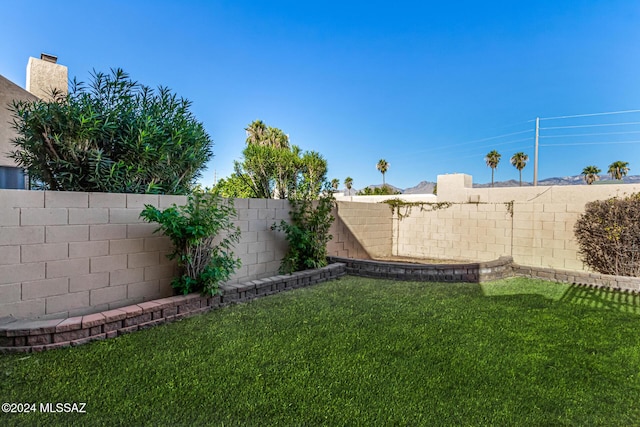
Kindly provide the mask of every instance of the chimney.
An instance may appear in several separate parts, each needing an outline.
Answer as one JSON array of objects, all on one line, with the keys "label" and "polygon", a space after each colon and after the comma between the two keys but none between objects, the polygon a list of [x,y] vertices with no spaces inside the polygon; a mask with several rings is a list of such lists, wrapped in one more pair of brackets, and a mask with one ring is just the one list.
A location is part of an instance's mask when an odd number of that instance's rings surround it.
[{"label": "chimney", "polygon": [[54,89],[61,93],[68,94],[68,71],[67,67],[57,63],[57,56],[42,53],[39,60],[30,56],[27,67],[26,90],[36,96],[46,101],[52,100],[52,93]]}]

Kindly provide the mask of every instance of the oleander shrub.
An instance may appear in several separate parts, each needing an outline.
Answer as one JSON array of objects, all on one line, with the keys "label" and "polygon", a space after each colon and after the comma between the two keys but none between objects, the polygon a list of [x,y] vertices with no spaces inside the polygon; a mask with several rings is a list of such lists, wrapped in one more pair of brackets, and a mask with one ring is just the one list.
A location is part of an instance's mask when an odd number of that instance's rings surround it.
[{"label": "oleander shrub", "polygon": [[332,212],[335,203],[335,199],[329,185],[325,184],[323,191],[318,199],[314,201],[312,192],[305,192],[303,196],[297,199],[290,199],[291,211],[291,224],[283,220],[278,224],[273,224],[271,229],[285,232],[289,247],[281,262],[280,273],[287,274],[298,271],[323,267],[327,265],[327,253],[326,244],[333,238],[329,231],[334,219]]},{"label": "oleander shrub", "polygon": [[173,280],[172,285],[178,292],[185,294],[198,291],[212,296],[218,293],[220,283],[227,281],[241,264],[232,251],[234,244],[238,243],[240,238],[240,230],[232,221],[238,216],[231,198],[227,200],[214,193],[202,191],[196,191],[189,196],[186,206],[173,206],[162,211],[151,205],[147,205],[140,215],[146,222],[156,222],[161,225],[155,232],[161,231],[171,239],[174,249],[168,256],[169,259],[176,259],[182,272],[181,276]]},{"label": "oleander shrub", "polygon": [[640,277],[640,193],[635,193],[625,197],[615,197],[605,200],[593,201],[586,204],[585,210],[576,223],[574,229],[579,248],[579,253],[584,263],[596,271],[605,274]]},{"label": "oleander shrub", "polygon": [[154,90],[133,80],[122,69],[115,69],[109,74],[94,72],[88,85],[73,80],[69,94],[53,92],[53,100],[16,101],[10,107],[16,136],[12,141],[16,149],[10,155],[18,165],[28,171],[32,189],[67,191],[170,194],[189,194],[207,162],[213,155],[211,148],[212,142],[202,123],[197,120],[191,111],[191,102],[178,96],[164,86]]}]

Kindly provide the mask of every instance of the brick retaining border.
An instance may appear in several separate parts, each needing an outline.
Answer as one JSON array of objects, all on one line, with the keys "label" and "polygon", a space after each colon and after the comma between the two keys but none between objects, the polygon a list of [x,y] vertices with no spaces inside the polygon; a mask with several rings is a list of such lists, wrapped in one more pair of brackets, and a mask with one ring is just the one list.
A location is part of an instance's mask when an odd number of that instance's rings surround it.
[{"label": "brick retaining border", "polygon": [[522,266],[515,264],[513,266],[513,274],[516,276],[534,278],[557,282],[574,284],[574,285],[609,289],[636,293],[640,291],[640,277],[632,277],[608,275],[604,274],[563,270],[559,270],[547,268]]},{"label": "brick retaining border", "polygon": [[514,260],[509,256],[505,256],[493,261],[476,263],[444,264],[423,264],[387,261],[380,261],[340,258],[341,257],[329,257],[330,261],[346,264],[346,273],[350,275],[377,278],[431,282],[470,282],[475,283],[496,280],[513,276],[512,266]]},{"label": "brick retaining border", "polygon": [[127,333],[151,327],[209,311],[229,304],[250,300],[283,291],[312,285],[335,279],[345,274],[345,265],[341,263],[333,263],[323,268],[298,272],[236,284],[221,284],[222,295],[206,296],[196,293],[159,299],[93,314],[62,319],[46,320],[18,320],[11,317],[0,319],[0,353],[36,352],[84,344],[92,341],[115,337]]},{"label": "brick retaining border", "polygon": [[482,282],[512,277],[526,277],[571,284],[578,286],[592,287],[622,291],[640,293],[640,277],[634,277],[618,276],[578,271],[563,270],[548,268],[524,266],[513,263],[512,257],[504,256],[496,260],[488,262],[460,264],[421,264],[386,261],[365,260],[330,257],[331,262],[339,262],[346,265],[346,274],[366,277],[431,282]]}]

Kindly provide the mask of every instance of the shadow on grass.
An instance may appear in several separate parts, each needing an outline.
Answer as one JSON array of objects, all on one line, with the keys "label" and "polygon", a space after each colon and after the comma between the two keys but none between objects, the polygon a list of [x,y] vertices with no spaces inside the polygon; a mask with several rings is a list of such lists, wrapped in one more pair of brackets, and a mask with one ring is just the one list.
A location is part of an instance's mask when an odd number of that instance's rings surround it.
[{"label": "shadow on grass", "polygon": [[627,313],[640,314],[640,295],[611,289],[586,286],[581,285],[557,283],[550,287],[547,281],[515,278],[480,284],[484,295],[490,297],[514,295],[535,294],[555,301]]},{"label": "shadow on grass", "polygon": [[640,295],[632,293],[594,287],[571,285],[559,301],[575,304],[636,314],[640,314]]}]

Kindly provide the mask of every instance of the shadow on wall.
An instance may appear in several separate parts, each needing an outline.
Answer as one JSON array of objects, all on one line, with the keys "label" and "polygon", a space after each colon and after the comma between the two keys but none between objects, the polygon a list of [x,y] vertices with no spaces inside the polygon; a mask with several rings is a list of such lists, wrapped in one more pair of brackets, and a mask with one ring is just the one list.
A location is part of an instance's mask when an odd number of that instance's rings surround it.
[{"label": "shadow on wall", "polygon": [[340,215],[339,209],[337,206],[333,212],[335,220],[331,227],[330,234],[334,237],[327,243],[327,255],[344,258],[363,259],[369,260],[371,257],[367,251],[347,224]]}]

